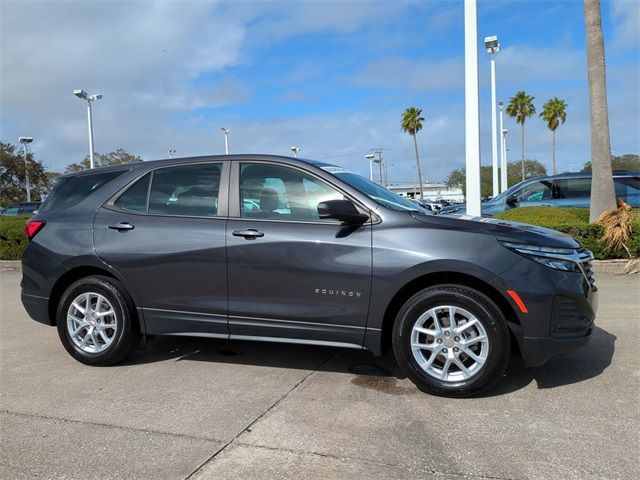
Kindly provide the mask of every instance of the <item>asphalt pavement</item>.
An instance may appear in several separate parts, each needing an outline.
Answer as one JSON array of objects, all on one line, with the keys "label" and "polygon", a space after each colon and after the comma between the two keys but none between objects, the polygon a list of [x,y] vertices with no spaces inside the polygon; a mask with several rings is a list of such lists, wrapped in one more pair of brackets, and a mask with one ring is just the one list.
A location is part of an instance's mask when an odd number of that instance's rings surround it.
[{"label": "asphalt pavement", "polygon": [[19,269],[0,268],[0,478],[129,479],[265,479],[278,478],[315,479],[368,478],[449,479],[460,478],[531,479],[640,478],[638,463],[640,386],[639,346],[640,276],[599,273],[600,307],[595,335],[587,348],[553,360],[542,367],[527,370],[516,356],[499,386],[481,398],[455,400],[424,395],[399,374],[390,354],[379,360],[364,351],[293,345],[164,337],[141,348],[124,364],[113,367],[87,367],[73,360],[61,346],[55,329],[30,320],[19,302]]}]

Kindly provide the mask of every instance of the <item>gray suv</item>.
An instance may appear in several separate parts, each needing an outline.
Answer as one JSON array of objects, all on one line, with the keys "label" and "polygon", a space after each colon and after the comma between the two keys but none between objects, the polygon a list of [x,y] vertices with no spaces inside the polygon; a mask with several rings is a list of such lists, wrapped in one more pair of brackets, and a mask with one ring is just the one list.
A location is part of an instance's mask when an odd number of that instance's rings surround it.
[{"label": "gray suv", "polygon": [[401,368],[420,389],[433,394],[459,397],[477,394],[493,386],[504,373],[513,349],[522,356],[527,366],[539,366],[555,355],[586,345],[594,328],[596,289],[590,263],[593,256],[571,237],[551,230],[487,219],[429,215],[414,204],[346,169],[325,163],[265,155],[232,155],[157,161],[89,170],[64,176],[25,230],[30,241],[23,257],[22,302],[32,319],[56,327],[63,345],[75,359],[90,365],[112,365],[132,354],[143,335],[177,335],[335,346],[368,350],[378,356],[391,347]]}]

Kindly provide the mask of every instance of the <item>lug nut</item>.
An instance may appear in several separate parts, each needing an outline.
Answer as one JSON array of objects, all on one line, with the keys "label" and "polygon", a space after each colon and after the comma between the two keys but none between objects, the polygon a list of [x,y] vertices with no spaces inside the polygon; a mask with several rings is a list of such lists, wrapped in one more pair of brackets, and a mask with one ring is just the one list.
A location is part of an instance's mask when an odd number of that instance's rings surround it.
[{"label": "lug nut", "polygon": [[459,348],[458,347],[454,347],[453,351],[457,353],[458,351],[459,353]]},{"label": "lug nut", "polygon": [[442,339],[437,339],[437,343],[440,344],[442,343]]},{"label": "lug nut", "polygon": [[447,336],[451,335],[450,334],[450,332],[446,331],[445,334]]},{"label": "lug nut", "polygon": [[460,341],[460,338],[456,336],[454,339],[457,343],[458,342]]},{"label": "lug nut", "polygon": [[442,352],[446,354],[447,352],[448,354],[448,352],[447,348],[443,348],[442,351]]}]

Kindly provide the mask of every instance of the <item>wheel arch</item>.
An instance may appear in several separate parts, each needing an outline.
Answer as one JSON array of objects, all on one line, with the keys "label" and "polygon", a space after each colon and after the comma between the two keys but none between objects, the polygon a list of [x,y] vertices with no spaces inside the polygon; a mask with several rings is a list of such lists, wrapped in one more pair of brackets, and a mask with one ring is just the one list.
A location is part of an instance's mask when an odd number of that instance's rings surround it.
[{"label": "wheel arch", "polygon": [[[124,294],[130,298],[135,307],[135,303],[130,292],[127,289],[125,284],[112,272],[105,268],[89,265],[72,267],[57,279],[53,287],[49,298],[48,311],[51,321],[51,325],[57,325],[57,315],[56,315],[59,302],[66,289],[76,281],[89,276],[103,276],[118,281],[124,290]],[[143,320],[136,307],[134,313],[138,321],[136,323],[140,332],[145,332],[144,327]]]},{"label": "wheel arch", "polygon": [[391,347],[393,326],[400,308],[414,294],[423,289],[439,285],[448,284],[460,285],[475,289],[488,297],[496,304],[507,320],[512,341],[512,344],[519,355],[519,338],[513,332],[520,330],[520,322],[516,313],[505,297],[487,282],[472,275],[454,271],[440,271],[425,274],[413,279],[401,287],[392,298],[385,311],[379,340],[381,352],[388,351]]}]

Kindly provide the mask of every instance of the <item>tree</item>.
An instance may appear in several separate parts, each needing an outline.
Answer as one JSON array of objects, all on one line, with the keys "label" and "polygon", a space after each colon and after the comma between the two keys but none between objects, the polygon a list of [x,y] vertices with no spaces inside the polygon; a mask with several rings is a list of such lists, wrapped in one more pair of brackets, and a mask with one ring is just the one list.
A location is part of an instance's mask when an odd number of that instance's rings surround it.
[{"label": "tree", "polygon": [[[117,149],[116,151],[105,154],[95,154],[95,163],[96,167],[101,166],[105,166],[125,164],[139,162],[143,161],[141,157],[132,154],[122,149]],[[90,167],[90,160],[88,155],[79,163],[73,163],[67,166],[66,172],[75,172],[91,168]]]},{"label": "tree", "polygon": [[606,75],[604,42],[602,29],[600,0],[584,0],[584,11],[586,30],[586,36],[590,114],[591,151],[592,163],[592,183],[589,219],[591,223],[596,222],[602,213],[616,208],[612,170],[611,148],[606,90]]},{"label": "tree", "polygon": [[32,201],[40,201],[43,195],[47,193],[50,189],[44,166],[41,161],[34,158],[34,154],[30,151],[27,155],[26,164],[21,148],[13,145],[0,142],[0,206],[5,206],[13,203],[26,201],[26,187],[25,170],[28,170],[30,183]]},{"label": "tree", "polygon": [[557,172],[556,163],[556,129],[561,123],[564,124],[566,120],[566,111],[567,105],[565,101],[555,97],[546,102],[543,106],[543,111],[539,114],[547,124],[547,126],[552,133],[552,171],[554,176]]},{"label": "tree", "polygon": [[[612,156],[612,170],[614,171],[618,170],[631,171],[640,171],[640,156],[636,154],[626,154],[619,156]],[[592,172],[592,162],[588,160],[583,166],[582,171],[585,172]]]},{"label": "tree", "polygon": [[[466,196],[466,176],[465,167],[451,172],[445,183],[448,188],[460,188]],[[481,197],[486,198],[492,195],[492,166],[481,166],[480,177],[481,175]],[[529,178],[546,175],[547,173],[545,166],[537,160],[525,160],[524,164],[525,168],[525,178]],[[509,162],[507,169],[508,185],[514,185],[521,180],[521,162]]]},{"label": "tree", "polygon": [[535,114],[536,110],[533,101],[535,97],[528,95],[523,91],[519,91],[510,99],[509,104],[506,109],[506,113],[511,117],[515,118],[517,122],[521,125],[521,180],[525,179],[525,128],[525,120]]},{"label": "tree", "polygon": [[416,137],[416,133],[422,129],[425,119],[421,116],[422,110],[415,107],[409,107],[403,113],[401,121],[401,126],[402,130],[408,133],[413,137],[417,168],[420,192],[420,199],[424,199],[423,188],[423,180]]}]

